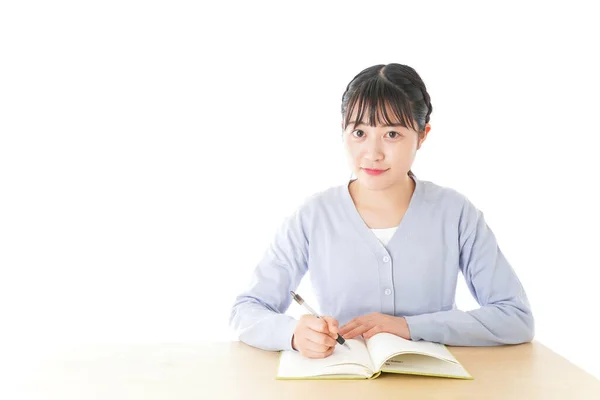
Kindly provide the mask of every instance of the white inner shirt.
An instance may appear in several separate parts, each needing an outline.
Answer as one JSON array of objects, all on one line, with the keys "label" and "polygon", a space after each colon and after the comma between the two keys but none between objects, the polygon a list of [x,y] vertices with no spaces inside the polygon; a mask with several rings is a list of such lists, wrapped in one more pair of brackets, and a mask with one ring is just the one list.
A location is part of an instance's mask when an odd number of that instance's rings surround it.
[{"label": "white inner shirt", "polygon": [[388,243],[390,239],[391,239],[398,227],[397,225],[396,227],[388,228],[376,229],[372,229],[370,230],[374,233],[384,246],[387,246]]}]

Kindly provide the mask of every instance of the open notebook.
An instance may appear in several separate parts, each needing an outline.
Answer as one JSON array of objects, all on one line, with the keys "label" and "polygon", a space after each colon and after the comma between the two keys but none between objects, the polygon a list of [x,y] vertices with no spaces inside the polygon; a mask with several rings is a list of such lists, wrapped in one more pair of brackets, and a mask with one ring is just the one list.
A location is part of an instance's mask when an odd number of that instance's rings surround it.
[{"label": "open notebook", "polygon": [[350,350],[337,344],[333,353],[329,357],[322,359],[310,359],[294,351],[281,351],[277,379],[373,379],[379,376],[381,372],[435,376],[451,378],[468,379],[474,379],[470,375],[443,344],[423,341],[413,341],[404,339],[388,333],[379,333],[366,340],[361,337],[347,340]]}]

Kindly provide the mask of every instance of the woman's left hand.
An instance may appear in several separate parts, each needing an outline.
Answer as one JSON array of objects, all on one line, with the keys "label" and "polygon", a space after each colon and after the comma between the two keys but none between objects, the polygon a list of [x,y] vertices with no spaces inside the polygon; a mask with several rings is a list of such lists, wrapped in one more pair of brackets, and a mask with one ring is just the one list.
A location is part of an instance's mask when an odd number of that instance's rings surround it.
[{"label": "woman's left hand", "polygon": [[351,320],[340,328],[339,333],[345,339],[351,339],[362,334],[365,339],[367,339],[378,333],[385,332],[393,334],[408,340],[411,339],[409,328],[407,323],[404,317],[397,317],[377,312],[358,317]]}]

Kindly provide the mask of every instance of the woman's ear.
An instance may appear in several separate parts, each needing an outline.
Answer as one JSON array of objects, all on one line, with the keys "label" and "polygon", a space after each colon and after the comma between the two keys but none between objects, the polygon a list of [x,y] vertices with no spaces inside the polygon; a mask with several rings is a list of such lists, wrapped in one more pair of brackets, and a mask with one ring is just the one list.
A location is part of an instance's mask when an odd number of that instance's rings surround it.
[{"label": "woman's ear", "polygon": [[429,123],[427,123],[423,132],[420,136],[421,136],[418,141],[417,150],[419,150],[426,139],[431,127]]}]

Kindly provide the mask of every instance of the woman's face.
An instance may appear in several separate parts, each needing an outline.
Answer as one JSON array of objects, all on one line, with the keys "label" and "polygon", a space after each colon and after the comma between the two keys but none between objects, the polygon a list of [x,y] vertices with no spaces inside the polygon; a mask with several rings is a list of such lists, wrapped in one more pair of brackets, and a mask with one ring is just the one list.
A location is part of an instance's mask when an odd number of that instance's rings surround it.
[{"label": "woman's face", "polygon": [[[384,189],[396,184],[404,182],[416,156],[416,152],[420,147],[430,129],[430,125],[426,124],[425,130],[420,139],[416,130],[398,125],[387,126],[379,125],[374,127],[364,124],[354,125],[354,112],[346,129],[343,133],[346,150],[350,165],[360,184],[370,189],[377,190]],[[378,174],[368,170],[380,170]],[[389,111],[387,115],[394,115]]]}]

